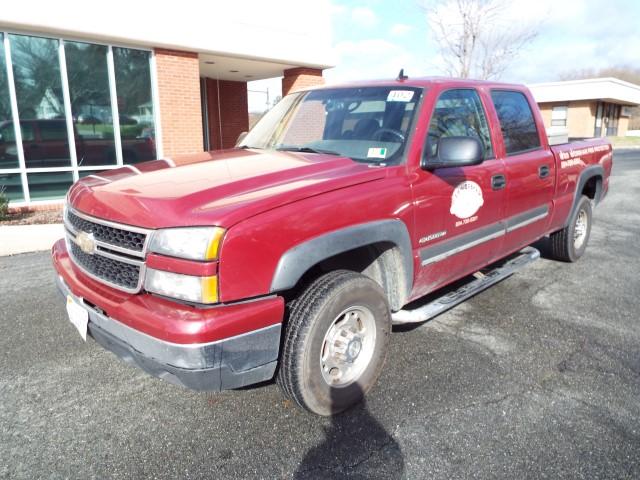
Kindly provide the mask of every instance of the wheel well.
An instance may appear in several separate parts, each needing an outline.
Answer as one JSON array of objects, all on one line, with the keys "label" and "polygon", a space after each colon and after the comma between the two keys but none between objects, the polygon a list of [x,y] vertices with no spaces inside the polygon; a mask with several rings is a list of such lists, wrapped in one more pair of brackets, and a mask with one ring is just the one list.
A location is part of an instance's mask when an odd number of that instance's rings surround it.
[{"label": "wheel well", "polygon": [[386,293],[390,308],[394,311],[399,310],[406,302],[407,287],[404,272],[404,267],[400,250],[393,242],[377,242],[340,253],[319,262],[308,269],[293,288],[284,295],[287,300],[295,298],[304,288],[321,275],[339,269],[345,269],[360,273],[370,278],[380,285]]},{"label": "wheel well", "polygon": [[602,186],[602,179],[599,175],[595,175],[587,180],[587,181],[583,187],[581,194],[586,196],[592,200],[598,202]]}]

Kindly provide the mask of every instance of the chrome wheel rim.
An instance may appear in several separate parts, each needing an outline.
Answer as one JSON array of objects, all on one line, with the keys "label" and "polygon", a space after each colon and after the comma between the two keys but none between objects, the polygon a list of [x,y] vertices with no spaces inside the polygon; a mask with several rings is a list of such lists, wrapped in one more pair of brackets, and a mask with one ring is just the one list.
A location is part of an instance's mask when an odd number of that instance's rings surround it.
[{"label": "chrome wheel rim", "polygon": [[360,306],[354,306],[346,309],[336,317],[325,334],[320,353],[320,365],[323,378],[326,383],[333,387],[345,387],[358,380],[370,363],[375,349],[376,333],[375,320],[373,314],[368,308]]},{"label": "chrome wheel rim", "polygon": [[588,227],[588,218],[587,214],[585,210],[580,210],[580,211],[576,220],[574,231],[574,247],[576,250],[581,248],[584,243],[586,239]]}]

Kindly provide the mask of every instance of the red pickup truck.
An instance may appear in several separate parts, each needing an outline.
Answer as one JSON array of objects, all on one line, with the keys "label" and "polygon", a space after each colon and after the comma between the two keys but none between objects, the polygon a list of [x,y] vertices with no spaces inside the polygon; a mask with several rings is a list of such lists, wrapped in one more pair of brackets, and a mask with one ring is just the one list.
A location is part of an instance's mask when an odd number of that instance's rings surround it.
[{"label": "red pickup truck", "polygon": [[302,407],[321,415],[335,414],[358,402],[377,380],[385,360],[392,323],[423,322],[508,275],[540,256],[530,243],[549,235],[552,256],[573,263],[585,252],[592,222],[592,209],[607,194],[613,149],[604,138],[550,147],[537,105],[525,86],[449,79],[400,79],[392,81],[366,82],[312,89],[287,95],[233,149],[176,159],[162,159],[86,177],[69,189],[65,214],[66,238],[57,242],[52,251],[58,286],[67,300],[68,317],[86,339],[87,333],[104,347],[155,376],[197,390],[232,389],[276,378],[284,393]]}]

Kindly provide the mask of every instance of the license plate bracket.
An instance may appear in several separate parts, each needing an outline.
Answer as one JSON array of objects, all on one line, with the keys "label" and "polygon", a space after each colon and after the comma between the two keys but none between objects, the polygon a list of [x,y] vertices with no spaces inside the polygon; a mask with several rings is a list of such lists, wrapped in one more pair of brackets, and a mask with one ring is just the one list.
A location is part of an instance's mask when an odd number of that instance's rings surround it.
[{"label": "license plate bracket", "polygon": [[83,340],[86,342],[88,323],[88,311],[69,294],[67,297],[66,307],[69,319],[78,331]]}]

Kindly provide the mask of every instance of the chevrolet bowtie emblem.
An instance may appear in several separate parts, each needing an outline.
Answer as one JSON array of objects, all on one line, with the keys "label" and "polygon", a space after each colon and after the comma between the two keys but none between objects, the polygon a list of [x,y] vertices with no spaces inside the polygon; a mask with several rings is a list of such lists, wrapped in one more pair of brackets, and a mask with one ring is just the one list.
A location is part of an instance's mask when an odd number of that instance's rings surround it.
[{"label": "chevrolet bowtie emblem", "polygon": [[89,254],[94,254],[96,247],[96,242],[93,233],[79,232],[76,237],[75,240],[78,245],[83,252]]}]

